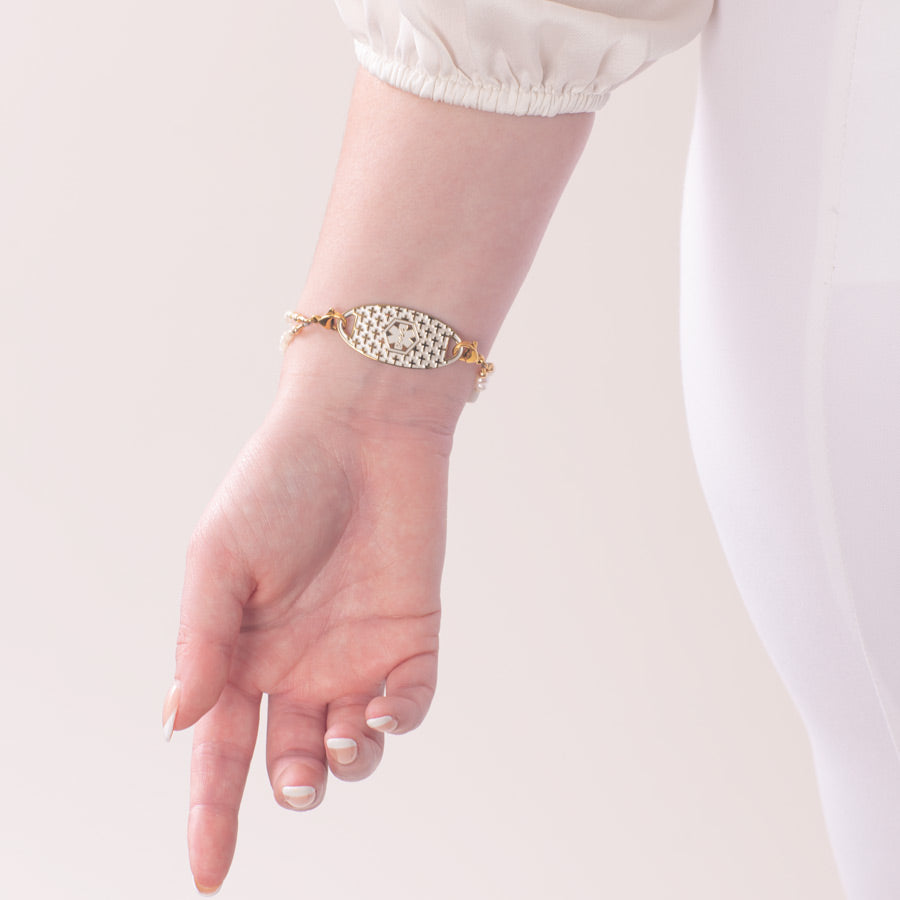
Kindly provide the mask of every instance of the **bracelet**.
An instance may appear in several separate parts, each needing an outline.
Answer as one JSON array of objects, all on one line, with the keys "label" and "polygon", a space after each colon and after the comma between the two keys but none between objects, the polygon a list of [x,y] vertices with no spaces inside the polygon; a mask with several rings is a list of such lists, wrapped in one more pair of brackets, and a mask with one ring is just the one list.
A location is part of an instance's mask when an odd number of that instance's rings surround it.
[{"label": "bracelet", "polygon": [[479,372],[470,402],[477,399],[494,367],[478,350],[477,341],[465,341],[447,324],[423,312],[403,306],[380,304],[365,304],[341,313],[332,308],[323,315],[306,316],[296,312],[286,312],[285,317],[293,326],[281,336],[282,353],[296,335],[310,325],[316,324],[337,332],[350,347],[370,359],[396,366],[417,369],[437,368],[459,361],[479,365]]}]

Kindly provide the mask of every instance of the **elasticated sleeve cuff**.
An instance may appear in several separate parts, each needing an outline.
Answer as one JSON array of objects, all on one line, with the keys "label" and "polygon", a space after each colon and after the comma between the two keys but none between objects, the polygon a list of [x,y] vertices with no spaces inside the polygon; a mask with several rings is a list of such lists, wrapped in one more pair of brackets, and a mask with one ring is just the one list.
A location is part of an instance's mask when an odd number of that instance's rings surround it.
[{"label": "elasticated sleeve cuff", "polygon": [[419,96],[443,102],[498,113],[547,116],[597,110],[604,105],[611,91],[669,52],[683,46],[699,33],[711,13],[714,0],[582,0],[568,3],[555,0],[335,0],[341,16],[354,40],[355,53],[362,66],[382,81]]}]

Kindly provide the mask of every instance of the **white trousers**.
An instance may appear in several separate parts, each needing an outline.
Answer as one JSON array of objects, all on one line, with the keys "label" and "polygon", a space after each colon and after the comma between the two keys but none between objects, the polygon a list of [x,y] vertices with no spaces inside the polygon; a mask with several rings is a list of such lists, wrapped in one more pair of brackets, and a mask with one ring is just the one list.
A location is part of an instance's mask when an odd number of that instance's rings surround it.
[{"label": "white trousers", "polygon": [[702,484],[726,555],[749,612],[808,728],[827,824],[847,895],[852,900],[900,899],[900,325],[900,2],[896,0],[720,0],[702,38],[702,73],[684,202],[681,330],[684,388],[692,444]]}]

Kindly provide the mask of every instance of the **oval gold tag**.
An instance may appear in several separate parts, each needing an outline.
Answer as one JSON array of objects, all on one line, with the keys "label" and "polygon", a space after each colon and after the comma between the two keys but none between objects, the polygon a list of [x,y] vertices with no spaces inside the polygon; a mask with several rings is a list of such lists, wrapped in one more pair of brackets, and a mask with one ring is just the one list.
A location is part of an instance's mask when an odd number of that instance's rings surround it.
[{"label": "oval gold tag", "polygon": [[[369,304],[350,309],[343,313],[344,321],[353,316],[352,329],[348,335],[343,322],[339,322],[337,330],[345,342],[355,350],[368,358],[398,366],[421,369],[440,367],[458,361],[459,353],[454,350],[460,342],[459,335],[443,322],[418,310],[395,305]],[[448,357],[448,347],[453,354]]]}]

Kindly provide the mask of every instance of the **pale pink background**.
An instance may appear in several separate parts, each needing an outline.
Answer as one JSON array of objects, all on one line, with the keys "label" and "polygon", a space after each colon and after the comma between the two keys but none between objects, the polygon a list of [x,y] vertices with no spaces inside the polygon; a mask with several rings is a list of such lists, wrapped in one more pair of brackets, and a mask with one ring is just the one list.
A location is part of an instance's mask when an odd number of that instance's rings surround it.
[{"label": "pale pink background", "polygon": [[[740,604],[699,491],[685,433],[677,355],[677,258],[679,201],[696,73],[696,44],[624,86],[597,118],[594,134],[493,353],[498,372],[487,394],[462,417],[453,460],[441,681],[431,715],[419,733],[389,740],[383,767],[363,784],[332,783],[321,809],[293,816],[276,806],[259,759],[249,775],[236,860],[222,897],[547,898],[839,900],[840,894],[820,815],[806,735]],[[157,717],[171,674],[183,553],[192,525],[234,455],[263,414],[275,388],[282,311],[294,303],[310,260],[335,161],[355,66],[350,39],[330,2],[47,2],[5,5],[0,21],[0,410],[0,506],[4,594],[0,657],[4,696],[0,756],[5,777],[0,815],[0,894],[20,898],[193,897],[185,840],[189,736],[164,746]]]}]

